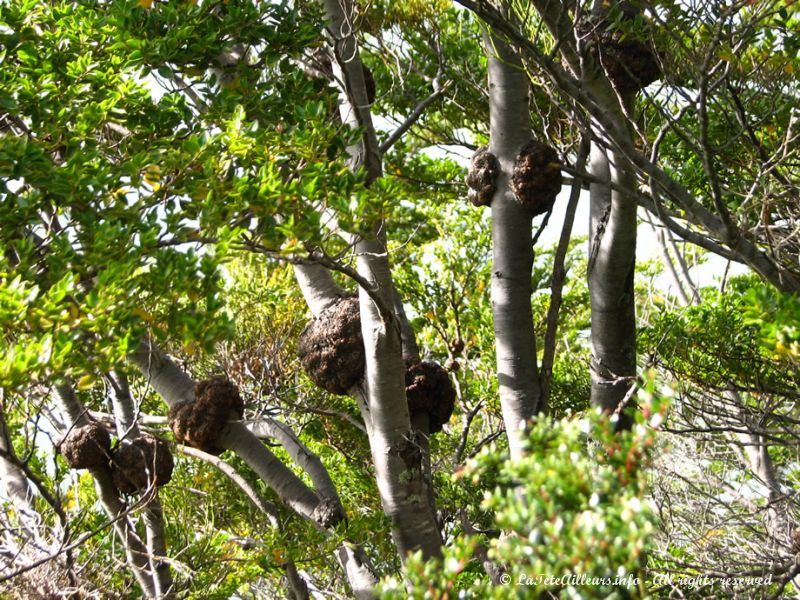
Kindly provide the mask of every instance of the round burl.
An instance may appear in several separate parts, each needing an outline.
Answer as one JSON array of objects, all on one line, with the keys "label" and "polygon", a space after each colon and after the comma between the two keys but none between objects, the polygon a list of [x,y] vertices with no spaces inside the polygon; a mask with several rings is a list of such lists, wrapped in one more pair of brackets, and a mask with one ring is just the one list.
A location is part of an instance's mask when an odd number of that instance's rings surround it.
[{"label": "round burl", "polygon": [[[577,32],[582,36],[591,55],[601,66],[614,87],[622,93],[637,92],[660,78],[661,74],[658,58],[651,44],[647,41],[639,39],[627,32],[617,29],[610,29],[608,15],[604,12],[597,12],[577,23]],[[634,18],[636,14],[623,12],[625,20]]]},{"label": "round burl", "polygon": [[312,381],[317,385],[334,394],[344,395],[363,378],[365,366],[365,355],[361,330],[358,298],[344,298],[328,308],[306,326],[299,338],[299,352],[301,364]]},{"label": "round burl", "polygon": [[83,469],[100,468],[108,464],[111,445],[110,435],[102,425],[93,421],[85,425],[74,427],[60,444],[60,451],[71,468],[76,469]]},{"label": "round burl", "polygon": [[490,153],[487,146],[482,146],[476,151],[471,160],[466,182],[468,189],[468,198],[474,206],[489,206],[496,190],[496,181],[500,171],[500,166],[496,157]]},{"label": "round burl", "polygon": [[429,416],[429,433],[435,433],[441,431],[444,423],[448,422],[453,412],[455,403],[455,391],[446,371],[436,363],[428,361],[423,361],[412,365],[407,368],[405,376],[406,390],[409,411],[412,415],[417,412],[426,412]]},{"label": "round burl", "polygon": [[345,517],[341,503],[331,498],[323,498],[314,510],[312,516],[313,520],[323,528],[327,529],[342,521]]},{"label": "round burl", "polygon": [[237,387],[229,380],[222,376],[215,376],[196,383],[193,389],[196,404],[203,405],[207,410],[216,412],[227,417],[230,412],[234,413],[239,420],[244,416],[244,404]]},{"label": "round burl", "polygon": [[516,159],[511,181],[512,190],[519,204],[531,210],[534,216],[545,213],[551,209],[556,197],[561,189],[562,181],[557,152],[551,147],[538,141],[531,141],[523,147]]},{"label": "round burl", "polygon": [[148,435],[144,435],[132,440],[124,440],[112,454],[112,476],[117,489],[124,494],[134,494],[145,490],[153,485],[158,486],[166,485],[171,479],[174,463],[172,455],[166,442]]},{"label": "round burl", "polygon": [[196,383],[193,389],[195,400],[180,403],[171,407],[169,413],[170,425],[177,441],[182,444],[197,448],[212,454],[219,454],[224,450],[217,445],[218,434],[229,420],[241,419],[244,413],[244,405],[237,387],[224,377],[217,376]]}]

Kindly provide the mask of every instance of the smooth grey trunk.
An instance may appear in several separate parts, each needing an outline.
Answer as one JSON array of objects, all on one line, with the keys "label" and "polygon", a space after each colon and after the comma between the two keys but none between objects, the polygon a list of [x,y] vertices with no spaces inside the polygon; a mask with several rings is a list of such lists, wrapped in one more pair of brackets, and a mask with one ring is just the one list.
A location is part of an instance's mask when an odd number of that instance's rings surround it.
[{"label": "smooth grey trunk", "polygon": [[[302,516],[313,521],[314,511],[320,501],[314,492],[309,488],[289,469],[251,432],[239,421],[230,421],[221,430],[217,443],[220,447],[231,450],[243,459],[259,476],[268,485],[274,490],[281,500]],[[137,352],[130,355],[130,359],[142,372],[149,383],[161,396],[170,407],[182,402],[194,402],[194,381],[169,357],[153,344],[144,342]]]},{"label": "smooth grey trunk", "polygon": [[91,469],[90,472],[94,478],[96,491],[106,513],[113,522],[113,526],[125,550],[128,564],[133,572],[145,595],[150,598],[158,598],[158,592],[151,568],[150,555],[146,546],[137,534],[133,525],[127,516],[128,508],[120,499],[109,469]]},{"label": "smooth grey trunk", "polygon": [[523,146],[532,139],[529,111],[529,80],[519,57],[503,40],[485,33],[484,42],[488,60],[490,118],[490,151],[499,161],[501,169],[491,206],[493,250],[491,297],[496,348],[499,395],[512,460],[521,457],[524,452],[524,432],[528,423],[540,409],[541,391],[537,369],[536,344],[531,303],[532,287],[531,278],[534,256],[532,244],[532,214],[516,201],[510,183],[516,158]]},{"label": "smooth grey trunk", "polygon": [[[592,141],[590,156],[590,169],[595,179],[606,183],[591,183],[590,188],[590,230],[588,276],[591,310],[591,402],[610,414],[620,409],[636,375],[636,336],[634,286],[637,218],[637,204],[633,198],[612,188],[612,184],[623,190],[635,189],[636,179],[629,164],[624,157],[605,148],[602,143],[602,133],[598,131],[593,133],[600,138]],[[630,420],[621,415],[617,427],[630,427]],[[612,96],[608,102],[618,102]]]},{"label": "smooth grey trunk", "polygon": [[[231,450],[246,462],[260,478],[277,493],[281,500],[301,515],[319,526],[317,508],[324,507],[326,499],[333,497],[340,508],[341,504],[329,476],[316,473],[313,480],[329,496],[321,498],[270,452],[252,432],[240,421],[227,423],[216,442],[222,447]],[[194,401],[193,389],[194,383],[190,376],[186,373],[153,343],[144,343],[130,358],[169,406],[185,401]],[[340,561],[350,584],[357,598],[372,598],[372,590],[377,582],[374,571],[359,548],[363,560],[342,562],[342,556],[348,556],[337,549],[337,557]],[[303,451],[310,453],[304,446],[294,448],[296,462],[323,468],[322,464],[311,461]],[[283,425],[279,432],[284,443],[291,446],[292,438],[296,440],[296,436],[286,434],[287,427]],[[261,506],[257,496],[244,487],[245,492],[266,512],[272,513],[268,504]],[[216,468],[221,468],[232,477],[220,464]]]},{"label": "smooth grey trunk", "polygon": [[116,371],[108,374],[107,379],[110,384],[112,389],[111,400],[117,434],[117,437],[121,439],[128,435],[132,437],[138,437],[140,432],[136,418],[137,417],[135,404],[130,392],[127,376],[123,372]]},{"label": "smooth grey trunk", "polygon": [[[617,118],[616,99],[610,104],[608,94],[595,94],[586,81],[579,81],[575,76],[580,70],[580,62],[574,48],[574,36],[560,27],[560,15],[568,15],[565,3],[557,0],[538,0],[534,3],[549,29],[558,33],[558,47],[569,64],[569,73],[559,60],[555,60],[519,31],[518,27],[501,16],[490,4],[471,0],[457,0],[458,3],[471,10],[499,33],[508,36],[529,61],[545,72],[563,95],[567,96],[596,120],[620,153],[636,166],[642,179],[647,181],[653,191],[654,203],[662,195],[667,197],[685,212],[685,219],[705,230],[702,234],[680,227],[671,219],[663,217],[664,223],[687,239],[704,247],[714,247],[727,252],[719,243],[725,244],[739,261],[744,262],[766,281],[783,291],[792,293],[800,291],[800,278],[788,268],[778,263],[768,251],[763,250],[742,231],[731,232],[721,217],[708,209],[685,187],[641,152],[634,144],[626,121]],[[660,209],[653,210],[653,203],[634,187],[625,192],[656,214]]]},{"label": "smooth grey trunk", "polygon": [[88,413],[84,408],[82,404],[75,394],[72,385],[68,383],[63,382],[55,385],[55,394],[54,399],[63,417],[63,421],[67,429],[89,423],[89,418]]},{"label": "smooth grey trunk", "polygon": [[373,600],[377,598],[374,589],[379,580],[371,563],[361,547],[345,541],[336,549],[336,557],[346,574],[354,595],[359,600]]},{"label": "smooth grey trunk", "polygon": [[[440,557],[442,541],[428,497],[428,493],[423,474],[421,452],[411,427],[405,392],[403,349],[400,320],[394,312],[395,299],[385,239],[385,223],[377,222],[372,224],[374,239],[359,240],[354,247],[358,273],[371,289],[359,288],[360,312],[366,359],[364,385],[367,403],[360,403],[365,422],[371,422],[369,436],[378,487],[384,511],[391,521],[393,538],[403,561],[410,552],[421,550],[424,557]],[[362,138],[348,148],[351,168],[365,170],[369,183],[382,175],[381,154],[372,120],[358,47],[354,32],[355,14],[351,0],[320,0],[333,43],[334,56],[333,71],[340,84],[340,112],[344,123],[362,131]]]},{"label": "smooth grey trunk", "polygon": [[[239,421],[229,421],[221,430],[217,443],[220,447],[231,450],[243,459],[259,476],[268,485],[274,490],[281,500],[305,518],[313,520],[314,510],[320,502],[318,496],[309,488],[289,469],[251,432]],[[131,361],[142,370],[145,377],[170,407],[184,401],[194,401],[194,381],[174,361],[153,344],[145,344],[137,352],[131,355]]]},{"label": "smooth grey trunk", "polygon": [[336,283],[328,270],[319,264],[293,264],[295,275],[304,298],[313,315],[317,317],[327,308],[342,298],[346,296],[346,292]]},{"label": "smooth grey trunk", "polygon": [[150,562],[150,567],[156,589],[157,598],[171,598],[174,584],[168,560],[167,546],[163,510],[158,497],[154,495],[148,502],[143,511],[142,516],[145,527],[147,549]]},{"label": "smooth grey trunk", "polygon": [[268,417],[255,422],[246,424],[247,429],[259,438],[266,437],[272,438],[280,443],[295,463],[310,477],[316,492],[321,498],[334,501],[343,510],[338,493],[333,482],[319,457],[307,448],[287,425]]},{"label": "smooth grey trunk", "polygon": [[266,515],[273,527],[278,528],[280,514],[277,506],[261,497],[258,491],[228,463],[224,460],[216,456],[188,446],[176,445],[180,452],[184,454],[204,461],[213,466],[226,476],[246,494],[256,508]]},{"label": "smooth grey trunk", "polygon": [[240,422],[229,422],[222,430],[217,442],[221,447],[231,450],[244,460],[263,481],[272,488],[281,500],[303,517],[314,522],[315,510],[320,503],[320,498],[298,477],[287,467],[252,433]]},{"label": "smooth grey trunk", "polygon": [[142,372],[147,382],[165,401],[171,407],[182,402],[194,402],[194,395],[193,391],[194,383],[191,377],[150,341],[143,341],[138,349],[129,355],[129,361]]},{"label": "smooth grey trunk", "polygon": [[14,461],[15,454],[8,431],[4,414],[0,411],[0,479],[4,492],[4,496],[10,500],[17,514],[17,518],[20,527],[17,531],[19,535],[14,537],[22,537],[38,546],[40,539],[41,518],[37,509],[33,487],[24,472]]},{"label": "smooth grey trunk", "polygon": [[[405,366],[402,354],[402,342],[397,319],[386,321],[366,290],[360,287],[360,311],[366,358],[365,383],[372,423],[370,443],[379,491],[384,511],[391,521],[393,538],[403,560],[411,552],[421,550],[425,558],[440,557],[442,540],[429,499],[429,495],[422,468],[422,454],[417,437],[412,431],[405,392]],[[356,245],[358,271],[369,278],[381,295],[386,305],[391,307],[393,290],[385,246],[380,240],[362,240]]]}]

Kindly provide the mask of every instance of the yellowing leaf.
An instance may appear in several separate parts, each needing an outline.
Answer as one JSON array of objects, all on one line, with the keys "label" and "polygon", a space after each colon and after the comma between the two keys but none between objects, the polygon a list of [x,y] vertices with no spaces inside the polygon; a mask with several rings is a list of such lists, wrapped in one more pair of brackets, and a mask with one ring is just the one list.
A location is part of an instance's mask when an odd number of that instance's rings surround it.
[{"label": "yellowing leaf", "polygon": [[70,510],[76,506],[76,501],[74,492],[72,488],[69,488],[66,493],[64,499],[62,503],[62,508],[66,511]]},{"label": "yellowing leaf", "polygon": [[141,8],[146,9],[150,9],[152,5],[153,1],[154,0],[138,0],[138,3]]},{"label": "yellowing leaf", "polygon": [[161,170],[158,165],[149,165],[144,174],[144,180],[146,184],[150,186],[153,190],[157,192],[160,188]]},{"label": "yellowing leaf", "polygon": [[79,379],[76,385],[77,389],[82,391],[90,389],[94,385],[95,381],[95,377],[91,374],[87,374]]},{"label": "yellowing leaf", "polygon": [[133,314],[137,316],[146,322],[152,322],[154,319],[153,315],[142,309],[137,307],[132,310]]}]

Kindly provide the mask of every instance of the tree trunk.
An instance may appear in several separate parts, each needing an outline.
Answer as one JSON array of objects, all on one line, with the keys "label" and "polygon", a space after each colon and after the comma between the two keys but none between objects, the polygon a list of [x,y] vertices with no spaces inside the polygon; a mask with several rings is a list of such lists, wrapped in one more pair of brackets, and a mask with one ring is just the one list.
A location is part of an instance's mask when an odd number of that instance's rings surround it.
[{"label": "tree trunk", "polygon": [[[263,481],[277,493],[281,500],[302,516],[312,521],[322,528],[332,527],[344,517],[344,512],[329,476],[315,472],[312,476],[315,485],[320,485],[318,492],[322,499],[270,452],[242,422],[230,422],[222,429],[218,442],[220,446],[231,450],[243,459]],[[129,358],[143,373],[152,386],[169,406],[186,401],[194,401],[193,380],[165,354],[152,343],[143,343]],[[372,590],[378,581],[363,551],[356,547],[357,555],[364,560],[352,560],[352,556],[340,546],[337,555],[356,597],[360,599],[373,598]],[[289,452],[301,467],[305,464],[316,469],[325,469],[320,460],[311,460],[308,450],[302,447]],[[286,445],[297,437],[282,424],[279,431],[274,431]]]},{"label": "tree trunk", "polygon": [[532,138],[529,113],[529,82],[518,55],[502,40],[485,33],[484,39],[488,60],[490,110],[490,151],[499,161],[501,169],[491,206],[492,215],[493,258],[491,296],[496,347],[499,394],[512,459],[523,455],[524,431],[528,422],[538,411],[541,394],[537,367],[536,344],[531,303],[532,288],[531,277],[534,256],[532,244],[532,214],[516,201],[511,186],[511,176],[518,153]]},{"label": "tree trunk", "polygon": [[[370,442],[378,486],[385,514],[390,518],[394,541],[403,559],[411,552],[421,550],[425,558],[440,557],[442,540],[432,509],[422,467],[422,451],[419,445],[418,434],[412,431],[405,392],[405,366],[402,354],[402,342],[397,319],[380,311],[366,290],[360,288],[360,311],[366,358],[365,383],[372,422]],[[378,289],[385,306],[391,307],[393,292],[385,246],[378,240],[363,240],[356,246],[359,273],[368,274],[371,283]]]},{"label": "tree trunk", "polygon": [[[360,312],[366,359],[364,386],[368,403],[361,405],[365,422],[371,422],[369,436],[378,487],[385,514],[391,519],[393,539],[403,560],[409,552],[421,550],[425,558],[440,557],[442,540],[430,505],[422,468],[422,455],[415,433],[411,428],[405,393],[403,346],[400,321],[394,311],[395,301],[385,238],[385,223],[372,223],[373,238],[356,241],[354,248],[357,259],[357,271],[371,289],[359,288]],[[340,112],[344,123],[361,130],[362,138],[348,148],[352,170],[364,168],[369,183],[382,175],[381,154],[372,122],[369,103],[358,47],[353,29],[355,14],[350,0],[320,0],[326,16],[327,28],[333,40],[335,78],[342,82]],[[415,352],[407,343],[407,353]]]},{"label": "tree trunk", "polygon": [[[152,598],[159,597],[151,566],[151,562],[148,549],[137,534],[133,525],[128,518],[128,508],[120,498],[119,493],[113,481],[110,468],[106,467],[102,468],[89,469],[95,481],[96,492],[124,548],[128,564],[140,585],[145,596]],[[56,398],[62,410],[66,427],[72,427],[88,423],[87,412],[69,384],[63,383],[56,386]]]},{"label": "tree trunk", "polygon": [[[590,169],[595,181],[590,186],[590,228],[588,278],[591,310],[591,402],[609,414],[620,410],[636,375],[636,337],[634,285],[637,221],[637,204],[633,196],[618,190],[636,190],[636,178],[631,165],[623,155],[610,149],[604,129],[595,124],[590,153]],[[598,97],[604,93],[608,108],[607,118],[616,117],[618,129],[627,127],[617,96],[604,81],[593,87]],[[631,420],[620,413],[617,428],[629,428]],[[629,107],[632,103],[631,97],[625,100]]]},{"label": "tree trunk", "polygon": [[[157,598],[169,598],[173,592],[173,579],[167,558],[167,546],[163,510],[158,497],[158,492],[156,488],[148,498],[142,516],[145,528],[147,549]],[[129,388],[127,376],[121,372],[111,372],[107,377],[112,389],[111,399],[115,418],[118,439],[137,439],[141,434],[137,421],[137,410]]]},{"label": "tree trunk", "polygon": [[280,499],[299,514],[309,520],[314,520],[314,512],[320,502],[316,494],[309,488],[290,470],[252,433],[241,422],[229,422],[220,433],[217,442],[219,446],[233,451],[250,466],[268,486],[273,489]]},{"label": "tree trunk", "polygon": [[[4,414],[0,410],[0,481],[4,496],[10,500],[16,512],[19,526],[14,532],[9,531],[3,532],[10,538],[22,538],[36,546],[40,546],[40,537],[41,517],[37,510],[33,488],[26,475],[14,460],[16,456],[8,431]],[[17,542],[10,539],[12,546],[18,546]]]}]

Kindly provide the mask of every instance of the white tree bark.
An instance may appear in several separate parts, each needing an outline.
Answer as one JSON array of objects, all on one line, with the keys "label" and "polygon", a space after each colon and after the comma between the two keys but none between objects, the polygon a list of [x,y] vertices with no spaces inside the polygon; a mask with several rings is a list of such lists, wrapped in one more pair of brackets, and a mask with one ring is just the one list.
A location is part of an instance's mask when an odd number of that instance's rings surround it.
[{"label": "white tree bark", "polygon": [[[422,468],[422,456],[411,427],[405,395],[403,348],[400,321],[394,311],[395,300],[386,244],[384,222],[373,223],[373,238],[359,240],[354,247],[358,273],[369,289],[362,285],[359,290],[361,323],[366,355],[365,384],[367,404],[361,404],[365,422],[370,422],[369,435],[377,482],[385,514],[390,518],[394,540],[403,560],[409,552],[421,550],[425,557],[441,556],[441,536],[430,505]],[[352,168],[365,168],[369,182],[376,179],[382,174],[381,155],[372,121],[360,57],[354,31],[353,6],[349,0],[320,0],[326,16],[328,31],[333,41],[334,55],[334,76],[339,80],[342,100],[340,107],[343,122],[362,131],[362,139],[349,148]]]},{"label": "white tree bark", "polygon": [[[344,515],[339,498],[327,473],[323,477],[319,472],[315,472],[312,480],[322,488],[316,494],[279,460],[261,442],[241,421],[231,421],[223,428],[217,441],[220,447],[229,449],[242,458],[265,483],[273,489],[282,501],[302,516],[324,529],[336,524]],[[194,383],[190,376],[156,346],[152,343],[144,343],[130,358],[131,362],[141,370],[144,376],[169,406],[186,401],[194,401],[193,389]],[[342,553],[337,554],[350,584],[358,598],[373,598],[372,590],[378,581],[368,561],[342,561]],[[311,460],[307,448],[295,446],[292,451],[297,463],[303,466],[304,462],[312,467],[325,469],[322,464]],[[283,425],[275,431],[281,435],[282,442],[290,446],[297,438]],[[338,518],[321,522],[321,518],[333,514]],[[332,498],[335,506],[330,506]]]},{"label": "white tree bark", "polygon": [[[601,140],[593,140],[590,158],[590,166],[593,176],[604,183],[592,183],[590,189],[591,219],[588,274],[591,309],[591,342],[592,352],[591,375],[591,402],[610,414],[617,411],[633,383],[636,373],[636,340],[634,286],[636,239],[637,222],[636,218],[637,204],[633,198],[612,188],[612,184],[629,190],[636,183],[628,162],[623,157],[604,148]],[[629,426],[628,420],[620,416],[619,426]]]},{"label": "white tree bark", "polygon": [[17,514],[18,526],[15,535],[8,531],[3,534],[11,545],[18,546],[16,538],[21,538],[37,546],[42,544],[40,532],[41,518],[36,506],[34,489],[26,475],[12,459],[14,451],[8,432],[4,415],[0,412],[0,483],[3,489],[4,496],[10,500]]},{"label": "white tree bark", "polygon": [[636,187],[622,190],[665,222],[672,229],[676,224],[669,218],[659,214],[659,209],[653,205],[661,197],[666,197],[685,212],[685,219],[705,231],[699,234],[684,228],[680,235],[692,235],[686,240],[726,251],[720,244],[727,246],[733,256],[750,267],[766,281],[783,291],[796,293],[800,288],[800,278],[776,262],[768,251],[763,250],[742,231],[732,232],[721,217],[708,209],[686,188],[641,152],[632,141],[627,121],[616,118],[615,104],[608,104],[608,94],[596,95],[594,87],[578,79],[582,61],[576,52],[574,37],[569,26],[570,18],[566,3],[559,0],[535,0],[535,5],[546,25],[556,36],[561,55],[569,65],[568,69],[540,48],[490,4],[473,0],[457,0],[458,3],[473,11],[498,34],[506,35],[522,52],[526,60],[545,72],[562,93],[592,116],[616,151],[637,169],[640,178],[648,183],[653,190],[652,199],[639,193]]},{"label": "white tree bark", "polygon": [[537,367],[536,344],[531,303],[532,288],[531,277],[534,255],[532,244],[532,214],[516,201],[511,186],[511,178],[517,156],[524,145],[532,139],[529,110],[529,81],[518,55],[501,39],[485,33],[484,40],[488,61],[490,117],[490,151],[499,161],[501,169],[491,206],[493,249],[491,297],[496,347],[499,396],[512,459],[520,458],[524,452],[524,432],[530,419],[538,412],[541,393]]},{"label": "white tree bark", "polygon": [[304,298],[313,315],[317,317],[327,308],[346,296],[346,292],[336,283],[328,270],[319,264],[294,264],[294,272]]},{"label": "white tree bark", "polygon": [[322,499],[332,501],[343,511],[338,493],[330,476],[318,456],[313,453],[305,446],[288,426],[274,419],[268,417],[253,423],[247,423],[246,428],[258,437],[269,437],[279,442],[284,448],[295,463],[310,476],[316,492]]},{"label": "white tree bark", "polygon": [[[230,421],[221,431],[217,443],[220,447],[231,450],[241,457],[276,493],[289,506],[305,518],[313,520],[314,511],[320,501],[314,492],[310,489],[276,457],[239,421]],[[130,355],[131,362],[140,369],[148,382],[161,396],[170,407],[183,402],[194,401],[194,382],[176,363],[153,344],[145,342],[137,351]]]}]

